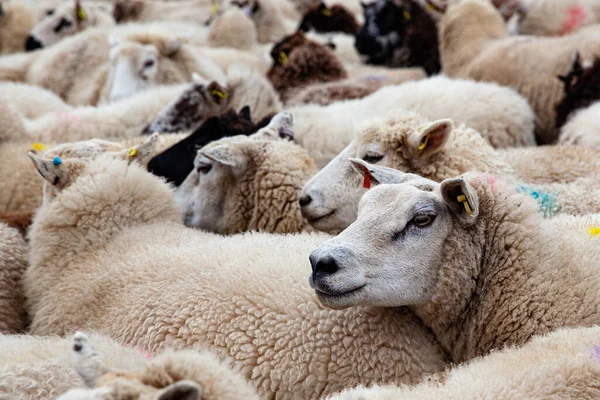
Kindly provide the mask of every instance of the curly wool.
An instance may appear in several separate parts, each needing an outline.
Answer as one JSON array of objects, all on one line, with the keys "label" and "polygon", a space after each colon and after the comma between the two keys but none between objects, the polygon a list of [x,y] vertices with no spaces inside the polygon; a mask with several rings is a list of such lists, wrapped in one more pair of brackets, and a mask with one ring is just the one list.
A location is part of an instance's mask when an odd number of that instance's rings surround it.
[{"label": "curly wool", "polygon": [[[26,289],[33,318],[31,333],[36,334],[64,334],[75,329],[93,329],[154,353],[165,347],[198,349],[207,347],[222,357],[231,356],[234,365],[256,388],[261,396],[315,398],[363,383],[417,383],[424,374],[443,370],[445,358],[427,331],[420,329],[420,321],[404,309],[380,310],[357,308],[336,311],[322,308],[305,282],[310,270],[307,254],[327,237],[323,235],[274,235],[256,233],[227,238],[182,227],[170,187],[137,166],[99,158],[89,163],[82,176],[38,212],[30,233],[32,264],[27,273]],[[99,214],[93,210],[111,210]],[[242,262],[231,254],[241,255]]]},{"label": "curly wool", "polygon": [[589,227],[600,226],[600,214],[575,217],[561,216],[547,220],[537,213],[537,202],[518,191],[516,185],[483,175],[466,175],[465,179],[476,192],[479,200],[479,215],[472,225],[459,221],[455,222],[442,251],[443,257],[439,265],[438,280],[432,291],[431,299],[424,305],[411,307],[433,331],[442,345],[450,354],[454,362],[463,362],[507,345],[521,346],[533,336],[547,333],[561,327],[590,326],[600,324],[600,319],[595,311],[600,294],[596,261],[600,255],[599,237],[590,237]]},{"label": "curly wool", "polygon": [[28,248],[24,239],[18,230],[10,227],[4,223],[0,222],[0,333],[18,333],[24,331],[26,326],[27,318],[25,307],[25,301],[21,279],[28,265]]}]

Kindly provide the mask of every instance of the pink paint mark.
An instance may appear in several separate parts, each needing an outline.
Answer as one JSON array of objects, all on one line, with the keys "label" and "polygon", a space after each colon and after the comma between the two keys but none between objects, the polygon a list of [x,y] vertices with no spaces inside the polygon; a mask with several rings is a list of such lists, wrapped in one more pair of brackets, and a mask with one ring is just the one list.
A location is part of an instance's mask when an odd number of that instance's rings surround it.
[{"label": "pink paint mark", "polygon": [[150,360],[154,357],[153,356],[152,352],[149,352],[141,348],[142,347],[135,346],[134,349],[135,350],[144,357],[148,360]]},{"label": "pink paint mark", "polygon": [[496,189],[495,186],[497,181],[495,180],[497,179],[492,176],[490,176],[487,178],[490,186],[490,190],[494,193]]},{"label": "pink paint mark", "polygon": [[563,35],[571,33],[575,31],[579,28],[586,18],[587,14],[583,6],[579,5],[572,5],[568,10],[567,17],[561,28],[559,32],[560,35]]}]

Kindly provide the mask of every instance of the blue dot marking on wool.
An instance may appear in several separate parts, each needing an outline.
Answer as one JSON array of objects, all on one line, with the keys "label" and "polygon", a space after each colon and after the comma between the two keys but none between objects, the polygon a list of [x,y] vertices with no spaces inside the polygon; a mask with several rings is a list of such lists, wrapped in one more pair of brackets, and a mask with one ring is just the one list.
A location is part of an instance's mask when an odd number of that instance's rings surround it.
[{"label": "blue dot marking on wool", "polygon": [[551,217],[559,213],[561,208],[559,203],[557,193],[551,193],[542,188],[533,188],[525,185],[521,185],[517,191],[524,194],[528,195],[537,201],[539,206],[539,210],[546,218]]},{"label": "blue dot marking on wool", "polygon": [[54,166],[58,166],[62,164],[63,162],[60,157],[56,156],[55,156],[53,160],[53,164]]}]

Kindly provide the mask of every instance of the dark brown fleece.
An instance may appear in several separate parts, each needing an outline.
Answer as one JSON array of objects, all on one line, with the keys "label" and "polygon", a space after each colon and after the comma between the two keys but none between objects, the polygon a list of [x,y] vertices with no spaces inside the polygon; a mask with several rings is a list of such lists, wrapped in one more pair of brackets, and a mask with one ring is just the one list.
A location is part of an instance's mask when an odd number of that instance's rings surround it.
[{"label": "dark brown fleece", "polygon": [[342,63],[328,46],[322,45],[306,38],[303,31],[299,31],[287,37],[275,45],[271,53],[274,63],[267,76],[279,94],[284,103],[298,91],[312,84],[334,82],[347,78],[347,73]]},{"label": "dark brown fleece", "polygon": [[352,13],[347,10],[344,6],[338,4],[328,7],[324,3],[319,2],[312,7],[304,16],[299,29],[306,31],[313,29],[317,32],[323,33],[332,32],[342,32],[350,34],[354,34],[358,31],[360,27]]},{"label": "dark brown fleece", "polygon": [[21,234],[25,236],[30,225],[31,225],[34,213],[32,210],[27,212],[16,212],[0,213],[0,222],[5,222],[9,227],[15,228],[19,230]]},{"label": "dark brown fleece", "polygon": [[588,107],[594,103],[600,100],[600,59],[596,59],[593,65],[587,68],[581,66],[579,55],[575,61],[571,70],[566,76],[558,77],[565,83],[565,95],[562,101],[557,105],[556,126],[557,130],[563,126],[574,112]]},{"label": "dark brown fleece", "polygon": [[145,5],[143,0],[119,0],[114,3],[113,12],[113,17],[117,23],[122,23],[134,21],[138,21],[139,17],[143,11]]}]

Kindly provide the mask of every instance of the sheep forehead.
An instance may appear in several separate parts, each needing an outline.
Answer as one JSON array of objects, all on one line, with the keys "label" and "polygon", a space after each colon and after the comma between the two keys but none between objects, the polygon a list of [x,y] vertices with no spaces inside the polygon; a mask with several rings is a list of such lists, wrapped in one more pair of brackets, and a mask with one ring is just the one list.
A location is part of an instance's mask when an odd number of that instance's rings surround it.
[{"label": "sheep forehead", "polygon": [[436,191],[429,191],[421,189],[420,184],[427,184],[430,182],[421,182],[421,180],[417,180],[400,184],[380,185],[368,191],[361,200],[359,208],[359,216],[370,215],[384,220],[391,215],[403,215],[412,210],[418,205],[434,204],[441,201],[441,195]]}]

